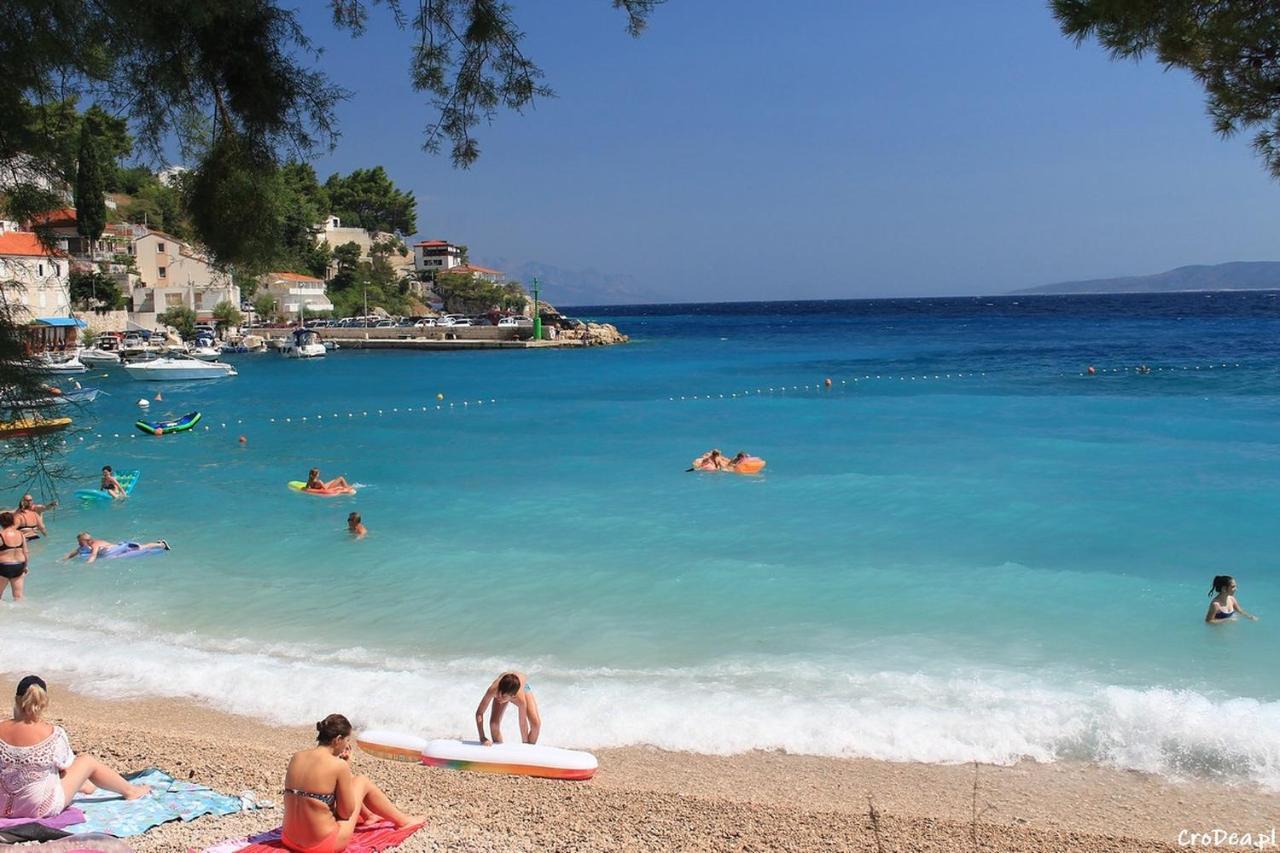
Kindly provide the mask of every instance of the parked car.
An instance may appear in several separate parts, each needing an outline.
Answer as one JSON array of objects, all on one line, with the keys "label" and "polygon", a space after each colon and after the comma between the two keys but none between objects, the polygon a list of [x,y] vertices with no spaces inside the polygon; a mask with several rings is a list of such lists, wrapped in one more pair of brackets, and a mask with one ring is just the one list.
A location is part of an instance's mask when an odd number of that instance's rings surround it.
[{"label": "parked car", "polygon": [[532,327],[532,321],[530,318],[523,316],[510,316],[501,318],[497,324],[500,327]]},{"label": "parked car", "polygon": [[435,327],[437,324],[436,318],[423,318],[414,323],[414,327],[419,328],[426,328]]},{"label": "parked car", "polygon": [[449,325],[453,327],[471,327],[476,325],[471,318],[462,317],[454,320]]}]

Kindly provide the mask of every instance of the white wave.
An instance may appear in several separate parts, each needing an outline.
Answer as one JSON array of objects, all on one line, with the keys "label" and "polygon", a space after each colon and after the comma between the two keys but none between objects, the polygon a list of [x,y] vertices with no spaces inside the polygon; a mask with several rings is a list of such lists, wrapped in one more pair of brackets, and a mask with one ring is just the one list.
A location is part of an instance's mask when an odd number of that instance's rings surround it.
[{"label": "white wave", "polygon": [[[861,671],[809,661],[760,657],[683,669],[660,670],[567,668],[550,661],[528,662],[529,679],[544,711],[543,742],[590,748],[642,744],[718,755],[760,749],[806,754],[940,763],[1078,759],[1173,777],[1252,781],[1280,791],[1280,703],[1164,689],[1133,689],[1004,671],[959,671],[948,677],[909,672]],[[6,607],[0,633],[6,670],[38,671],[54,682],[106,697],[146,695],[191,698],[219,709],[285,724],[306,724],[334,711],[345,713],[359,726],[398,729],[428,737],[471,734],[473,709],[485,685],[513,661],[476,658],[423,660],[366,649],[211,640],[193,635],[158,635],[117,619],[45,612],[24,606]]]}]

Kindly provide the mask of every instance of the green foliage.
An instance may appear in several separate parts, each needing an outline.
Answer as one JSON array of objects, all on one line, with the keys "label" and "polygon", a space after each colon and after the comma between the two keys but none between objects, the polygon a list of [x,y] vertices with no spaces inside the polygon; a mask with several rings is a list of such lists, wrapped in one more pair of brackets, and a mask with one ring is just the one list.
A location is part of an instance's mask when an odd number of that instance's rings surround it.
[{"label": "green foliage", "polygon": [[279,176],[270,157],[233,136],[224,136],[212,148],[190,182],[187,199],[194,225],[204,244],[215,258],[225,263],[266,264],[276,257],[282,219]]},{"label": "green foliage", "polygon": [[267,293],[262,293],[255,297],[252,303],[254,313],[261,322],[271,322],[275,317],[277,313],[276,308],[276,301],[274,297]]},{"label": "green foliage", "polygon": [[213,317],[217,326],[220,330],[240,326],[244,319],[239,307],[225,300],[216,304],[212,312]]},{"label": "green foliage", "polygon": [[474,314],[483,312],[496,308],[501,309],[522,310],[526,302],[526,295],[520,284],[515,282],[497,284],[466,274],[444,272],[438,274],[432,288],[443,303],[447,312]]},{"label": "green foliage", "polygon": [[99,271],[73,270],[69,277],[70,296],[72,304],[81,310],[93,310],[99,313],[105,313],[112,310],[120,310],[127,307],[128,300],[115,279]]},{"label": "green foliage", "polygon": [[380,165],[371,169],[357,169],[347,176],[331,175],[325,185],[331,211],[339,216],[345,226],[361,227],[368,231],[383,231],[407,235],[416,232],[416,203],[413,193],[398,189]]},{"label": "green foliage", "polygon": [[1115,59],[1136,59],[1152,53],[1164,67],[1186,69],[1206,92],[1209,113],[1216,131],[1225,137],[1246,129],[1256,129],[1253,144],[1274,177],[1280,179],[1280,38],[1276,23],[1280,12],[1280,5],[1272,1],[1223,3],[1218,0],[1185,0],[1173,4],[1144,0],[1052,0],[1051,8],[1064,34],[1080,42],[1094,36]]},{"label": "green foliage", "polygon": [[104,200],[105,186],[101,160],[91,124],[87,121],[81,124],[79,148],[75,183],[74,199],[77,221],[77,232],[86,239],[96,241],[101,235],[107,223],[107,213]]},{"label": "green foliage", "polygon": [[194,310],[184,305],[180,305],[170,308],[157,316],[157,321],[164,325],[176,329],[181,337],[185,340],[193,338],[195,333],[196,315]]}]

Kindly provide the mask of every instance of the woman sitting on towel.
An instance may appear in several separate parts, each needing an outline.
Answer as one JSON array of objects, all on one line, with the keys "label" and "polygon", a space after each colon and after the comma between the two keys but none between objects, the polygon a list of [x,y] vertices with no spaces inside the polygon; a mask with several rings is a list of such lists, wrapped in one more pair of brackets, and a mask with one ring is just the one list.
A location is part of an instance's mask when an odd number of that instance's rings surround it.
[{"label": "woman sitting on towel", "polygon": [[61,814],[78,791],[90,793],[98,786],[117,793],[130,800],[142,797],[150,792],[149,786],[132,785],[115,771],[90,756],[73,754],[65,730],[41,720],[48,703],[46,683],[36,675],[28,675],[18,683],[12,720],[0,722],[0,816],[38,819]]},{"label": "woman sitting on towel", "polygon": [[341,714],[332,714],[316,724],[318,746],[293,754],[286,771],[282,842],[286,848],[297,853],[336,853],[345,850],[358,823],[372,815],[392,821],[399,829],[425,822],[423,817],[404,815],[367,776],[354,776],[349,765],[352,726]]}]

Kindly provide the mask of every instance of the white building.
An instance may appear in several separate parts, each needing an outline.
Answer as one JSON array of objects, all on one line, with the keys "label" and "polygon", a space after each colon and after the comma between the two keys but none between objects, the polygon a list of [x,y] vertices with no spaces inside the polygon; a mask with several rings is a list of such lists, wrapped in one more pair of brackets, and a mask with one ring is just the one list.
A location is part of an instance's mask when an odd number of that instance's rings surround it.
[{"label": "white building", "polygon": [[[360,227],[343,227],[339,217],[330,215],[324,223],[315,226],[317,245],[325,243],[333,250],[348,243],[356,243],[361,249],[360,261],[371,261],[371,251],[374,243],[394,241],[403,248],[403,244],[395,234],[383,232],[372,232]],[[402,256],[393,251],[387,258],[390,265],[400,273],[406,272],[413,265],[413,258],[409,255]],[[328,273],[331,278],[336,273],[336,262],[331,262]]]},{"label": "white building", "polygon": [[496,284],[501,283],[505,275],[502,271],[492,269],[472,264],[462,264],[454,266],[447,271],[453,274],[464,274]]},{"label": "white building", "polygon": [[213,309],[221,302],[228,302],[238,308],[241,300],[240,291],[229,275],[214,266],[206,256],[188,244],[168,234],[139,225],[134,227],[134,237],[131,248],[137,270],[137,284],[131,292],[132,320],[143,327],[152,327],[157,323],[156,316],[174,307],[184,306],[194,311],[199,321],[211,321]]},{"label": "white building", "polygon": [[417,272],[424,272],[437,273],[447,271],[463,264],[463,252],[462,248],[443,240],[424,240],[413,245],[414,267]]},{"label": "white building", "polygon": [[327,298],[324,280],[310,276],[289,272],[272,272],[260,277],[259,292],[269,294],[275,299],[277,312],[288,319],[296,318],[304,309],[307,313],[333,312],[335,305]]},{"label": "white building", "polygon": [[35,321],[42,318],[71,318],[69,275],[69,261],[64,252],[44,246],[34,233],[8,231],[0,234],[0,294],[11,312],[12,319],[19,324]]}]

